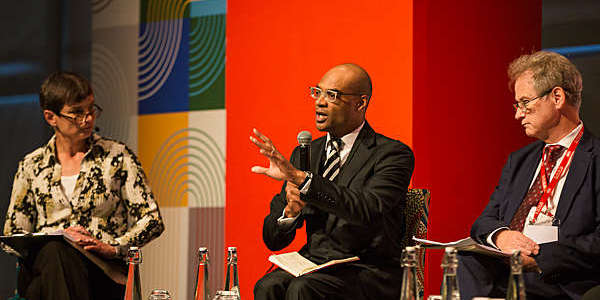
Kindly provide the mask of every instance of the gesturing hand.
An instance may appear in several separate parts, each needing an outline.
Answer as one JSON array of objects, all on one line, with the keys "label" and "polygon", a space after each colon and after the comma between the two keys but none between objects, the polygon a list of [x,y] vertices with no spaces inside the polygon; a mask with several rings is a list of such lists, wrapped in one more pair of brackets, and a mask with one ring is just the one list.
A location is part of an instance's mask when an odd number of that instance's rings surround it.
[{"label": "gesturing hand", "polygon": [[253,129],[253,133],[260,139],[250,136],[250,140],[259,148],[261,154],[268,158],[269,162],[269,167],[267,168],[259,166],[253,166],[251,169],[252,172],[266,175],[277,180],[286,180],[297,185],[301,184],[305,177],[305,173],[297,169],[278,151],[270,139],[264,135],[260,133],[257,129]]},{"label": "gesturing hand", "polygon": [[285,189],[286,193],[287,204],[284,210],[285,216],[289,218],[290,217],[295,217],[299,214],[306,204],[304,201],[300,200],[300,192],[297,185],[290,182],[288,182]]}]

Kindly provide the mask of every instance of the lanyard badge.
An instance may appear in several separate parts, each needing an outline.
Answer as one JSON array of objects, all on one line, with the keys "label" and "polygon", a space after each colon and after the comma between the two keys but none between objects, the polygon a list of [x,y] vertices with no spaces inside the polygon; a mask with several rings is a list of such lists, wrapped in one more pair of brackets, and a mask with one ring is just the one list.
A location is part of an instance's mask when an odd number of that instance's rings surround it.
[{"label": "lanyard badge", "polygon": [[544,214],[553,217],[548,203],[549,198],[554,194],[557,183],[566,173],[571,161],[575,150],[581,139],[584,130],[583,125],[567,150],[559,166],[549,184],[548,183],[546,177],[545,163],[546,155],[542,155],[542,165],[540,169],[541,183],[542,183],[543,193],[540,200],[537,205],[536,210],[529,223],[533,225],[536,221],[543,208],[546,207]]}]

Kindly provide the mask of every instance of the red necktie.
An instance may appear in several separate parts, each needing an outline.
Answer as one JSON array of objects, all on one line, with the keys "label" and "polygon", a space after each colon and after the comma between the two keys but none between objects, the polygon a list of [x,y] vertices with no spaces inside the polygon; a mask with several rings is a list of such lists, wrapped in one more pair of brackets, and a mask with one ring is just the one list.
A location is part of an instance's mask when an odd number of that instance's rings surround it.
[{"label": "red necktie", "polygon": [[[533,184],[530,188],[525,198],[519,207],[512,220],[509,226],[510,230],[522,231],[527,217],[532,207],[536,206],[541,198],[543,191],[541,176],[541,168]],[[560,145],[552,145],[544,148],[544,153],[545,157],[543,166],[546,172],[546,181],[549,185],[550,175],[558,159],[564,152],[566,148]]]}]

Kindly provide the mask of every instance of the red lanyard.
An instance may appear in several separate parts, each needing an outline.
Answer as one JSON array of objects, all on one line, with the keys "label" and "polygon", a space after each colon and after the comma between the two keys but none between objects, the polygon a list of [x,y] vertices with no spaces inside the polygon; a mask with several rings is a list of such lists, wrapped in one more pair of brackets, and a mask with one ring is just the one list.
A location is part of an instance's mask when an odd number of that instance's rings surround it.
[{"label": "red lanyard", "polygon": [[[542,165],[540,169],[540,173],[543,190],[543,194],[540,200],[537,205],[536,210],[533,216],[530,220],[530,224],[534,224],[542,210],[544,206],[548,206],[548,199],[554,192],[557,184],[561,177],[563,177],[566,172],[571,161],[572,156],[582,136],[584,130],[583,125],[567,150],[559,166],[554,175],[551,179],[549,186],[546,178],[545,163],[545,155],[542,156]],[[554,217],[548,208],[546,214],[551,217]]]}]

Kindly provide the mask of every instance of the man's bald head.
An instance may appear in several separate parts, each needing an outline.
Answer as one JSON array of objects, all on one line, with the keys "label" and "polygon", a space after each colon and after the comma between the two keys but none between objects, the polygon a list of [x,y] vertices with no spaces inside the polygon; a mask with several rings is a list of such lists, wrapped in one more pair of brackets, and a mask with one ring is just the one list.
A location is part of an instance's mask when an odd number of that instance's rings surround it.
[{"label": "man's bald head", "polygon": [[[316,121],[317,129],[321,131],[327,131],[337,137],[342,137],[360,126],[365,120],[366,111],[370,101],[372,90],[370,77],[364,69],[355,64],[343,64],[334,67],[327,72],[316,87],[326,93],[315,98],[316,112]],[[332,92],[335,96],[331,98],[329,92]]]},{"label": "man's bald head", "polygon": [[344,63],[336,66],[330,69],[323,77],[323,78],[334,75],[344,80],[344,86],[351,90],[343,91],[349,93],[355,93],[367,95],[370,100],[372,93],[372,84],[371,79],[367,72],[361,67],[355,64],[351,63]]}]

